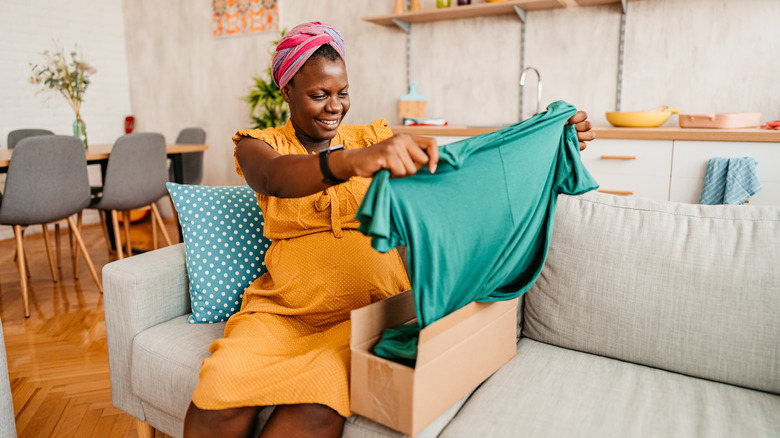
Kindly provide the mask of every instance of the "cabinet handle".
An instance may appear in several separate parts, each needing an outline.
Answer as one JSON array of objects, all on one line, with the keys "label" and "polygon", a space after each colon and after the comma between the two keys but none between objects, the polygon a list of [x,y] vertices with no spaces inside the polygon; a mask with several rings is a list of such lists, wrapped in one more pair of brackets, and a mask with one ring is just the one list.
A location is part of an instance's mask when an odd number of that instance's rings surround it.
[{"label": "cabinet handle", "polygon": [[612,155],[602,155],[600,158],[604,160],[636,160],[636,156],[632,156]]},{"label": "cabinet handle", "polygon": [[609,194],[619,195],[628,196],[632,195],[635,193],[633,191],[613,190],[603,189],[599,189],[598,192]]}]

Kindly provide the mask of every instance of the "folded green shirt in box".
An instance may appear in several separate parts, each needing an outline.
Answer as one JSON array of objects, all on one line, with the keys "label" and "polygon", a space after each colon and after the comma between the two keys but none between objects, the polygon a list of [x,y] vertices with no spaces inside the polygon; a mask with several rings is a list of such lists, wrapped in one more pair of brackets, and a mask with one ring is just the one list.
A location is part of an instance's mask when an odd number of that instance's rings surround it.
[{"label": "folded green shirt in box", "polygon": [[[581,162],[576,131],[567,121],[577,110],[562,100],[549,105],[547,111],[507,128],[440,147],[440,162],[434,175],[424,168],[414,176],[391,180],[387,169],[378,173],[369,188],[357,213],[361,231],[372,238],[372,246],[383,253],[405,243],[408,248],[409,272],[420,329],[473,301],[494,301],[514,298],[528,290],[539,275],[545,259],[552,230],[557,195],[561,193],[577,195],[599,187]],[[416,333],[408,328],[381,341],[375,349],[376,354],[387,358],[416,358]]]}]

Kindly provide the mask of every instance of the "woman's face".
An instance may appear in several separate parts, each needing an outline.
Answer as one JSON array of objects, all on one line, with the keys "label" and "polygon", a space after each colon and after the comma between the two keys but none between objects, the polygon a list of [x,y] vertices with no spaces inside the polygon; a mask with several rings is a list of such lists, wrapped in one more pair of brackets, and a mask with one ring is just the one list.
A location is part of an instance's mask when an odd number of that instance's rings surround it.
[{"label": "woman's face", "polygon": [[333,61],[323,57],[318,57],[313,59],[309,59],[295,75],[292,81],[283,87],[282,94],[290,109],[292,123],[295,129],[296,135],[303,145],[315,147],[328,146],[331,139],[336,135],[337,129],[350,107],[350,101],[348,93],[348,82],[345,64],[341,59]]}]

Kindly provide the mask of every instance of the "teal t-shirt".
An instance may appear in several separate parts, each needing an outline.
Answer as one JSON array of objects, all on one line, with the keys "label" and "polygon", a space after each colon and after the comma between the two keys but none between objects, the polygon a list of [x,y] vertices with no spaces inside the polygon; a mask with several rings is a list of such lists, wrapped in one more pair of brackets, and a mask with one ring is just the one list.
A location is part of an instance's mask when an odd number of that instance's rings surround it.
[{"label": "teal t-shirt", "polygon": [[[440,147],[440,162],[434,175],[424,168],[414,176],[392,180],[385,169],[376,175],[357,212],[361,231],[372,238],[372,246],[383,253],[405,243],[408,247],[409,275],[413,291],[419,327],[424,327],[473,301],[493,301],[511,299],[527,291],[538,277],[545,260],[554,217],[557,195],[561,193],[577,195],[599,187],[581,162],[576,131],[567,121],[577,110],[562,100],[549,105],[547,111],[507,128]],[[390,358],[414,359],[416,355],[416,330],[405,327],[401,333],[389,331],[375,349],[376,354]]]}]

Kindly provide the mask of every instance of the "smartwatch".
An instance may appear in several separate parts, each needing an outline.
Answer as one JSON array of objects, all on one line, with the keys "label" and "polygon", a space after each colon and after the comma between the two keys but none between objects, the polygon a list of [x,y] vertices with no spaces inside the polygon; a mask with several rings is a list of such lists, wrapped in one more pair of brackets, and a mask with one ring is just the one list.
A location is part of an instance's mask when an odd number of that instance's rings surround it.
[{"label": "smartwatch", "polygon": [[331,152],[344,149],[344,145],[337,145],[324,150],[319,153],[319,163],[321,172],[323,176],[322,182],[326,184],[334,185],[346,182],[349,179],[340,179],[335,176],[330,169],[328,162],[328,157]]}]

